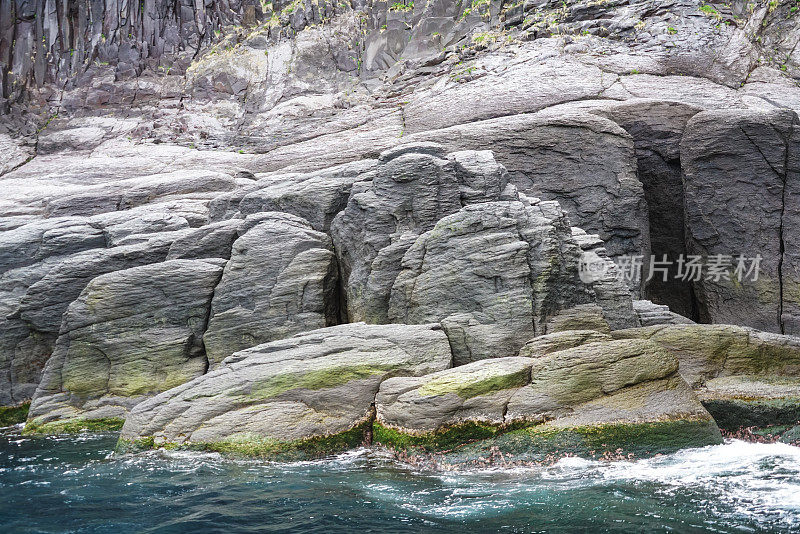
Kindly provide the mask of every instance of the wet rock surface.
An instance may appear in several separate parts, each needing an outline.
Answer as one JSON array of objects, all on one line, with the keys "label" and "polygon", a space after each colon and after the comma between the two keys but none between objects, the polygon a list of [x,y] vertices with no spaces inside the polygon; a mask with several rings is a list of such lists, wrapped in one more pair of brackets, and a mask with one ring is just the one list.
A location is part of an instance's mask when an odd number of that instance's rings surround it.
[{"label": "wet rock surface", "polygon": [[[798,418],[795,351],[797,327],[798,111],[800,107],[800,18],[792,1],[720,4],[631,2],[375,2],[371,0],[252,3],[247,1],[196,4],[96,2],[58,11],[38,2],[0,6],[0,187],[0,404],[16,411],[32,400],[28,429],[73,430],[115,425],[131,410],[124,436],[129,445],[175,444],[272,455],[307,449],[315,455],[371,441],[382,427],[387,444],[416,446],[411,438],[472,424],[477,433],[447,434],[469,442],[465,456],[496,446],[506,451],[595,444],[585,428],[600,428],[607,441],[645,444],[642,449],[713,442],[719,434],[695,393],[724,427]],[[761,257],[758,277],[739,280],[734,270],[739,257]],[[730,258],[730,276],[706,276],[714,257]],[[694,254],[707,271],[688,277],[678,260]],[[252,372],[277,389],[259,398]],[[448,384],[460,393],[428,395],[430,384]],[[665,279],[653,267],[666,257]]]}]

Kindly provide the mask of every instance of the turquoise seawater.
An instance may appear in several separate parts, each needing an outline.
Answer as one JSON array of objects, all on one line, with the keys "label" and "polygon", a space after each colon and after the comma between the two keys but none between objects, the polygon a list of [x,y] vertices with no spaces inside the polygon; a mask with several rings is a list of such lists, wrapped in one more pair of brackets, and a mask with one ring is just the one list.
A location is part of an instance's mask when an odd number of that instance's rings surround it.
[{"label": "turquoise seawater", "polygon": [[0,432],[0,532],[5,533],[161,533],[318,532],[329,533],[460,532],[800,532],[800,449],[780,444],[755,444],[736,441],[644,460],[602,463],[569,457],[549,467],[438,473],[418,470],[398,463],[379,451],[359,450],[321,461],[282,465],[256,461],[237,461],[210,454],[155,451],[133,456],[112,455],[116,436],[91,434],[69,437],[26,437],[9,428]]}]

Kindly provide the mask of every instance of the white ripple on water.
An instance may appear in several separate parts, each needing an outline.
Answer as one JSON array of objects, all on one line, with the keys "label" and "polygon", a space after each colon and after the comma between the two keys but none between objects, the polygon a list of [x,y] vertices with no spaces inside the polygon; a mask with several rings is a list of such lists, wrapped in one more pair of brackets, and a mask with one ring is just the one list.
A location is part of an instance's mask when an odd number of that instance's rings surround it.
[{"label": "white ripple on water", "polygon": [[729,505],[738,513],[773,520],[778,517],[786,523],[795,526],[800,526],[800,448],[780,443],[762,444],[731,440],[725,444],[681,451],[675,454],[630,462],[613,463],[596,469],[606,480],[621,481],[657,482],[663,486],[665,492],[673,492],[688,488],[703,490]]},{"label": "white ripple on water", "polygon": [[715,505],[724,504],[725,515],[732,518],[747,517],[774,525],[776,521],[790,528],[800,528],[800,448],[784,444],[762,444],[731,440],[724,444],[680,451],[673,454],[638,460],[609,462],[566,457],[550,467],[494,468],[443,474],[417,473],[417,476],[438,478],[438,487],[417,490],[411,485],[395,481],[363,484],[362,489],[370,499],[385,502],[424,516],[457,519],[493,516],[518,505],[543,506],[552,492],[591,487],[609,487],[622,484],[650,486],[658,498],[666,502],[679,493],[690,494]]}]

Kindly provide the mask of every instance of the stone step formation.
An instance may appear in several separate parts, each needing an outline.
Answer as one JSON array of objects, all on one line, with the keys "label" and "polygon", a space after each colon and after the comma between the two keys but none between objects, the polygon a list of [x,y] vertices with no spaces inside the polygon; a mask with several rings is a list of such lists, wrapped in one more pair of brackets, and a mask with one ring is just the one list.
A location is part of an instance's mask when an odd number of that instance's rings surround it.
[{"label": "stone step formation", "polygon": [[25,431],[47,433],[122,428],[119,448],[180,447],[283,459],[315,457],[363,445],[392,447],[406,459],[458,464],[501,455],[504,462],[540,460],[554,454],[648,454],[721,442],[722,431],[781,426],[782,439],[792,443],[800,416],[800,359],[795,224],[800,222],[800,119],[800,16],[793,2],[715,4],[687,2],[653,10],[653,2],[530,2],[495,0],[396,2],[310,0],[245,2],[102,2],[55,10],[40,2],[0,7],[2,87],[0,145],[0,425],[26,420]]}]

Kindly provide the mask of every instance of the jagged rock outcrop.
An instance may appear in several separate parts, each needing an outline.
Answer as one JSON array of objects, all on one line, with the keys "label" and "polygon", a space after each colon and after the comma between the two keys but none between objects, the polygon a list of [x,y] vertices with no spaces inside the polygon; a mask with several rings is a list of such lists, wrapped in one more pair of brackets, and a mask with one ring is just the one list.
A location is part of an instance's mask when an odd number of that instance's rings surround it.
[{"label": "jagged rock outcrop", "polygon": [[470,205],[438,221],[433,228],[419,237],[403,256],[402,268],[392,286],[388,314],[390,322],[420,324],[440,320],[447,331],[457,365],[488,358],[515,355],[525,341],[538,334],[544,334],[547,318],[560,310],[591,301],[592,295],[578,278],[579,247],[572,239],[569,222],[555,202],[535,202],[505,201]]},{"label": "jagged rock outcrop", "polygon": [[559,109],[480,121],[413,135],[412,139],[431,140],[441,143],[451,150],[478,150],[490,146],[496,160],[508,170],[508,179],[521,193],[546,200],[557,200],[574,225],[598,235],[604,242],[610,256],[650,254],[647,208],[641,182],[637,179],[634,141],[622,128],[612,121],[576,108]]},{"label": "jagged rock outcrop", "polygon": [[490,152],[467,152],[446,154],[441,146],[434,144],[411,144],[383,153],[371,181],[353,190],[346,208],[334,219],[331,229],[347,300],[347,318],[351,321],[365,321],[378,324],[388,322],[390,291],[400,271],[403,256],[420,234],[433,228],[437,221],[460,210],[464,204],[499,200],[505,195],[514,196],[516,192],[506,192],[507,182],[505,169],[495,162]]},{"label": "jagged rock outcrop", "polygon": [[338,272],[330,238],[325,234],[313,230],[305,220],[289,214],[274,212],[267,212],[248,217],[238,239],[234,242],[230,260],[226,264],[221,280],[215,289],[211,307],[211,316],[203,338],[210,367],[214,368],[228,356],[241,350],[298,333],[332,325],[338,323],[337,288]]},{"label": "jagged rock outcrop", "polygon": [[[639,340],[622,340],[589,344],[532,358],[515,357],[481,361],[417,378],[393,377],[382,384],[376,400],[375,440],[386,445],[430,452],[445,451],[461,459],[498,447],[501,452],[524,458],[556,451],[577,450],[583,452],[633,448],[639,451],[720,443],[721,437],[716,425],[687,384],[678,374],[678,360],[656,343]],[[476,442],[453,451],[453,447],[465,442]]]},{"label": "jagged rock outcrop", "polygon": [[378,165],[377,160],[364,160],[321,170],[317,172],[304,174],[300,173],[269,175],[227,194],[220,195],[210,203],[210,221],[218,221],[234,217],[245,217],[256,213],[270,211],[280,211],[294,214],[307,220],[315,230],[327,232],[335,215],[346,207],[354,182],[372,180],[372,172]]},{"label": "jagged rock outcrop", "polygon": [[80,426],[86,420],[100,420],[119,425],[129,410],[143,399],[177,386],[205,373],[208,363],[201,338],[207,324],[213,291],[222,274],[224,260],[176,260],[117,271],[94,278],[71,305],[65,314],[53,356],[49,359],[29,412],[28,430],[45,432]]},{"label": "jagged rock outcrop", "polygon": [[4,44],[0,51],[2,98],[13,100],[25,86],[40,86],[48,82],[80,85],[87,77],[86,72],[113,63],[113,72],[116,79],[132,78],[141,73],[145,67],[184,70],[202,45],[209,43],[224,25],[235,23],[252,23],[263,17],[262,4],[251,0],[213,1],[199,5],[185,0],[174,2],[159,0],[154,2],[132,3],[115,0],[78,4],[56,4],[41,0],[19,3],[6,1],[0,9],[0,38]]},{"label": "jagged rock outcrop", "polygon": [[731,428],[777,424],[794,424],[800,417],[800,338],[758,331],[748,328],[726,325],[665,325],[611,332],[612,336],[619,339],[648,339],[661,345],[677,356],[680,363],[680,373],[695,390],[700,398],[721,426]]},{"label": "jagged rock outcrop", "polygon": [[371,407],[381,383],[389,377],[401,375],[415,376],[427,374],[450,367],[451,356],[446,336],[438,325],[366,325],[361,323],[337,326],[309,332],[235,353],[207,375],[139,404],[127,419],[121,435],[122,447],[174,445],[193,446],[202,449],[244,453],[275,458],[322,455],[361,444],[372,421]]}]

